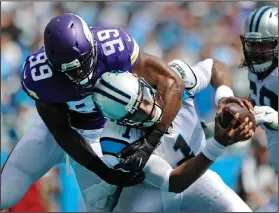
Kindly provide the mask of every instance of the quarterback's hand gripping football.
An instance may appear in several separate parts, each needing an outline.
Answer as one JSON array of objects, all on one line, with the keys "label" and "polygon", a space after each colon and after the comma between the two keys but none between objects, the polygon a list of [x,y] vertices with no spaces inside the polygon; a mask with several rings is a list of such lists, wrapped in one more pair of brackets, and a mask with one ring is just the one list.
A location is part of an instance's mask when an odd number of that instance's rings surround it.
[{"label": "quarterback's hand gripping football", "polygon": [[232,96],[230,97],[224,97],[220,99],[218,103],[217,114],[218,115],[220,114],[224,106],[229,103],[238,103],[239,105],[243,107],[245,106],[250,110],[248,111],[253,112],[253,110],[254,110],[252,105],[248,100]]},{"label": "quarterback's hand gripping football", "polygon": [[143,170],[150,156],[160,143],[160,139],[161,137],[164,133],[160,131],[156,130],[149,135],[129,145],[122,150],[116,157],[121,158],[120,163],[114,166],[115,170],[120,168],[128,171],[135,172],[139,172]]},{"label": "quarterback's hand gripping football", "polygon": [[257,124],[265,123],[269,126],[274,129],[278,129],[278,112],[276,111],[272,108],[268,106],[255,106],[254,108],[256,123]]},{"label": "quarterback's hand gripping football", "polygon": [[254,132],[252,128],[253,124],[252,122],[249,122],[249,118],[247,117],[244,122],[240,124],[237,128],[234,128],[237,122],[239,117],[239,113],[236,113],[233,119],[228,126],[224,129],[220,124],[219,116],[217,115],[215,118],[215,126],[214,137],[217,142],[224,146],[228,146],[236,143],[241,141],[245,141],[252,137],[254,134]]}]

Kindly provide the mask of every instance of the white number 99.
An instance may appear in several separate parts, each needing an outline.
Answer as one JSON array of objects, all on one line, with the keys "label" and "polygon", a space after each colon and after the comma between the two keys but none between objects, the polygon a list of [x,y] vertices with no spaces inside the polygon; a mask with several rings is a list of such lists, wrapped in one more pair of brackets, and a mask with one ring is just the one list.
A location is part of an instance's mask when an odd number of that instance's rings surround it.
[{"label": "white number 99", "polygon": [[[42,80],[51,77],[53,74],[51,68],[46,64],[44,65],[39,66],[39,69],[33,68],[31,71],[31,75],[33,80],[36,81]],[[34,57],[35,56],[31,56],[29,59],[30,65],[30,69],[36,65],[38,64],[45,63],[47,59],[46,58],[45,52],[43,52],[41,53]]]}]

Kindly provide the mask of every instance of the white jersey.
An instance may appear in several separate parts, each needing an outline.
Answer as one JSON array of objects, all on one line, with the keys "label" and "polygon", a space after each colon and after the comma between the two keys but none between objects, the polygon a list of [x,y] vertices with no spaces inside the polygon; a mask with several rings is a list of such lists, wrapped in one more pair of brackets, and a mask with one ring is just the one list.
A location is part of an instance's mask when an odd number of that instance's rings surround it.
[{"label": "white jersey", "polygon": [[[207,87],[211,79],[211,76],[213,61],[212,59],[206,59],[191,67],[181,60],[175,60],[169,63],[169,66],[185,81],[185,86],[188,90],[184,92],[182,108],[181,108],[168,131],[161,139],[161,144],[154,152],[155,155],[152,154],[144,169],[146,175],[145,182],[150,184],[163,190],[168,190],[168,181],[169,175],[172,169],[177,167],[188,159],[197,155],[205,144],[205,136],[200,123],[194,104],[193,99],[189,97]],[[129,144],[134,142],[144,136],[144,132],[138,129],[132,129],[128,127],[118,125],[109,121],[107,125],[103,131],[100,139],[103,155],[103,160],[108,166],[112,167],[117,164],[119,159],[115,157],[123,148]]]},{"label": "white jersey", "polygon": [[[274,110],[278,111],[278,67],[271,72],[264,80],[260,81],[259,81],[257,77],[254,73],[250,72],[249,72],[248,76],[250,81],[250,89],[251,99],[254,101],[255,105],[262,106],[269,106],[273,108]],[[264,124],[261,124],[261,127],[265,130],[267,138],[269,154],[270,156],[270,161],[276,172],[278,172],[278,130],[275,130]]]},{"label": "white jersey", "polygon": [[[154,152],[155,155],[151,156],[145,168],[146,177],[145,182],[150,184],[163,190],[168,190],[168,186],[163,185],[164,181],[168,181],[169,175],[172,169],[176,167],[188,159],[197,155],[205,144],[205,136],[195,109],[193,99],[189,98],[184,101],[182,107],[172,124],[172,128],[169,129],[168,133],[161,138],[161,143]],[[122,126],[110,121],[104,129],[101,135],[100,141],[103,153],[103,159],[106,164],[110,166],[113,166],[119,162],[116,156],[123,148],[129,144],[134,142],[144,136],[144,133],[139,129],[132,129],[128,127]]]}]

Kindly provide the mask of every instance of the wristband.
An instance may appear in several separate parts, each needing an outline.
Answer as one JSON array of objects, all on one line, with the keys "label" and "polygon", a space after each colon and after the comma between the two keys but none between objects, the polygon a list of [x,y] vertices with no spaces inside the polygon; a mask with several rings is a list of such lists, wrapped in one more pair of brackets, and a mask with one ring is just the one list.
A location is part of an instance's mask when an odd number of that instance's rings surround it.
[{"label": "wristband", "polygon": [[223,85],[219,86],[216,90],[215,97],[215,102],[216,106],[218,106],[219,100],[224,97],[233,97],[231,96],[235,97],[234,96],[232,89],[227,86]]},{"label": "wristband", "polygon": [[205,146],[202,148],[202,152],[206,157],[212,161],[214,161],[219,157],[225,152],[226,147],[217,142],[214,138],[214,136],[207,141],[206,142]]},{"label": "wristband", "polygon": [[162,136],[163,136],[165,132],[162,131],[158,129],[154,129],[148,136],[146,139],[149,144],[150,142],[150,146],[151,144],[155,150],[160,144],[160,140]]}]

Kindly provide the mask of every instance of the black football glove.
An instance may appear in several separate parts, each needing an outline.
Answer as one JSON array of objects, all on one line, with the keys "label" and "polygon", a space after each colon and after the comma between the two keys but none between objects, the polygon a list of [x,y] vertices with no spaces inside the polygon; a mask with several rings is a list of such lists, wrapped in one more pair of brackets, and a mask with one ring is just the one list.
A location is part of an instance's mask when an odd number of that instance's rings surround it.
[{"label": "black football glove", "polygon": [[165,133],[159,130],[153,130],[146,138],[142,138],[124,148],[117,156],[118,158],[122,158],[118,164],[114,166],[115,169],[119,169],[119,168],[123,169],[127,171],[136,172],[141,172],[149,159],[150,156],[153,152],[159,145],[160,143],[160,139],[163,135]]}]

